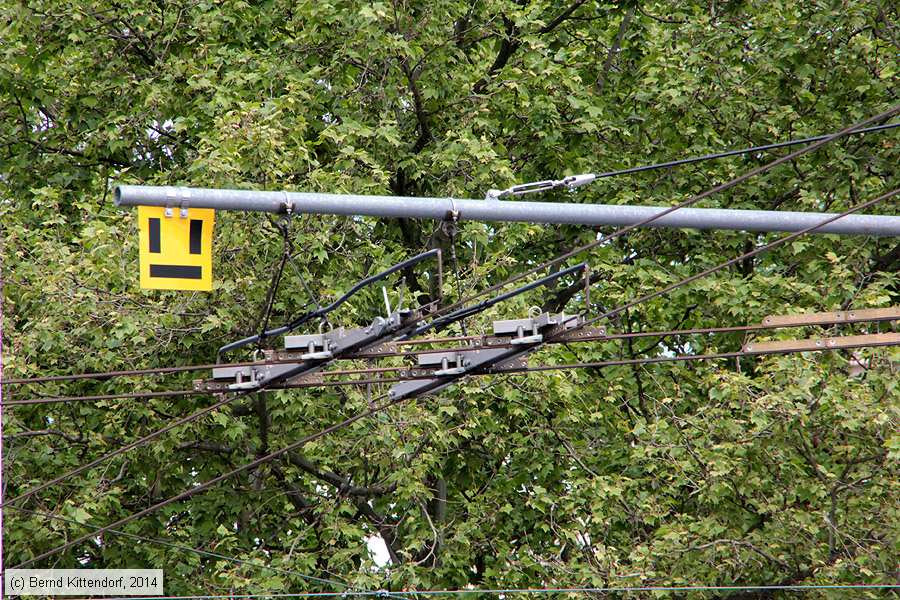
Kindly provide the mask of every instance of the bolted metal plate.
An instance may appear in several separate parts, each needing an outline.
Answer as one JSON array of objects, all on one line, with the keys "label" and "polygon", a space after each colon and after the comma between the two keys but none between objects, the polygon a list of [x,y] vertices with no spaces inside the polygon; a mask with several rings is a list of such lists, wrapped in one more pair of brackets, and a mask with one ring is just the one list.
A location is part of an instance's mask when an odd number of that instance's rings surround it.
[{"label": "bolted metal plate", "polygon": [[377,357],[383,354],[394,354],[398,352],[398,345],[394,342],[386,342],[358,351],[351,356],[362,358],[368,357]]},{"label": "bolted metal plate", "polygon": [[859,335],[812,339],[785,340],[762,342],[751,342],[744,345],[742,351],[747,354],[759,354],[789,351],[820,351],[833,349],[852,348],[876,346],[900,345],[900,333],[884,333],[882,334]]},{"label": "bolted metal plate", "polygon": [[526,355],[523,355],[498,363],[487,371],[492,372],[496,370],[513,370],[524,369],[528,367],[528,360]]},{"label": "bolted metal plate", "polygon": [[195,391],[208,392],[219,392],[228,391],[228,386],[232,383],[227,381],[221,382],[210,380],[193,380],[193,388]]},{"label": "bolted metal plate", "polygon": [[[290,378],[280,385],[299,385],[303,384],[316,385],[324,383],[324,373],[317,371],[313,372],[309,372]],[[272,389],[277,389],[277,385]]]},{"label": "bolted metal plate", "polygon": [[900,307],[890,307],[888,308],[864,309],[851,309],[846,311],[826,312],[790,315],[771,315],[764,318],[761,324],[771,326],[809,325],[861,322],[887,321],[900,319]]},{"label": "bolted metal plate", "polygon": [[242,367],[216,367],[212,369],[212,378],[218,380],[229,380],[234,381],[239,375],[246,379],[250,379],[253,375],[254,369],[259,369],[266,365],[261,365],[257,367],[244,366]]},{"label": "bolted metal plate", "polygon": [[[552,337],[550,341],[581,341],[597,339],[604,339],[607,335],[606,327],[584,327],[573,331],[564,331]],[[549,334],[547,337],[550,338]]]}]

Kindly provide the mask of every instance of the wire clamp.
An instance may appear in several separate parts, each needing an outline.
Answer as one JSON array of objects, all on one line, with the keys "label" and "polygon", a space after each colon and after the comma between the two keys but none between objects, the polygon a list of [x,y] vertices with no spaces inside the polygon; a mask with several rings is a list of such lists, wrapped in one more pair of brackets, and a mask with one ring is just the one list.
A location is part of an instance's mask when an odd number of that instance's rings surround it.
[{"label": "wire clamp", "polygon": [[180,218],[187,219],[189,214],[189,204],[191,196],[191,192],[190,188],[184,187],[179,187],[179,192],[181,196],[180,207]]},{"label": "wire clamp", "polygon": [[454,224],[458,222],[460,213],[455,203],[455,199],[453,197],[449,197],[448,199],[450,203],[450,209],[447,213],[445,220],[452,221]]},{"label": "wire clamp", "polygon": [[509,338],[510,345],[525,345],[541,343],[544,338],[540,331],[548,327],[571,323],[574,328],[575,320],[562,313],[557,314],[541,313],[524,319],[498,320],[493,323],[493,331],[495,336]]},{"label": "wire clamp", "polygon": [[571,191],[578,187],[585,185],[593,181],[597,178],[596,174],[589,173],[569,176],[559,180],[545,180],[515,185],[503,190],[489,189],[485,198],[487,200],[498,200],[510,196],[517,196],[565,187]]}]

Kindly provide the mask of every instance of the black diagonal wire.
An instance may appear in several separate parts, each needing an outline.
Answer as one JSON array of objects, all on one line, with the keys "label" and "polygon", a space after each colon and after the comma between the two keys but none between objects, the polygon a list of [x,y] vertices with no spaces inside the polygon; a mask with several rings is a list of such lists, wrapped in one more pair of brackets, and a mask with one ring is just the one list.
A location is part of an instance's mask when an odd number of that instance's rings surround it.
[{"label": "black diagonal wire", "polygon": [[637,228],[644,226],[678,210],[692,205],[708,197],[736,186],[779,165],[786,163],[815,150],[831,142],[854,133],[873,123],[891,118],[900,112],[900,105],[896,105],[891,108],[872,117],[867,118],[837,132],[823,136],[811,144],[764,164],[726,182],[709,189],[669,208],[661,211],[641,221],[623,227],[594,241],[559,255],[556,257],[498,283],[455,303],[448,305],[438,312],[438,316],[455,309],[466,302],[498,290],[524,278],[562,263],[570,258],[599,246],[624,235]]},{"label": "black diagonal wire", "polygon": [[281,224],[275,221],[268,215],[266,215],[270,224],[280,232],[283,238],[283,253],[277,266],[274,270],[272,279],[268,290],[263,312],[260,321],[259,332],[257,336],[257,341],[261,345],[266,338],[266,332],[277,292],[283,273],[285,265],[292,253],[292,250],[289,231],[290,215],[286,224]]},{"label": "black diagonal wire", "polygon": [[[737,155],[771,151],[776,149],[798,145],[808,144],[826,139],[829,135],[821,135],[811,137],[721,152],[654,164],[628,168],[596,174],[596,178],[607,178],[653,170],[670,168],[705,161],[718,159]],[[855,130],[848,135],[859,135],[887,130],[900,127],[900,123],[893,123]]]},{"label": "black diagonal wire", "polygon": [[581,326],[586,326],[605,318],[615,316],[628,309],[670,292],[702,278],[788,242],[818,229],[830,223],[849,215],[871,207],[883,201],[900,194],[900,188],[896,188],[871,200],[858,204],[843,212],[828,218],[814,225],[782,237],[770,243],[745,253],[651,293],[644,295],[621,306],[592,318]]},{"label": "black diagonal wire", "polygon": [[[303,438],[278,450],[269,453],[174,496],[168,498],[107,525],[99,527],[91,533],[80,536],[30,559],[10,568],[19,569],[42,560],[78,544],[98,536],[112,529],[116,529],[127,523],[156,511],[172,503],[190,498],[213,487],[219,483],[243,472],[250,470],[334,432],[347,427],[360,420],[377,414],[405,401],[405,399],[390,400],[382,404],[358,413],[342,421]],[[378,399],[384,399],[386,395]]]},{"label": "black diagonal wire", "polygon": [[[457,294],[457,299],[462,301],[462,294],[460,272],[457,254],[457,245],[458,219],[454,217],[450,223],[449,231],[451,255],[455,274],[455,283]],[[464,336],[468,335],[465,318],[460,320],[461,331]]]},{"label": "black diagonal wire", "polygon": [[[7,498],[0,505],[0,509],[12,503],[29,497],[41,491],[88,470],[110,459],[147,443],[161,436],[167,432],[181,425],[195,421],[201,417],[211,413],[237,399],[260,390],[244,390],[230,393],[233,394],[206,407],[196,411],[185,417],[179,418],[160,428],[136,440],[107,453],[100,457],[73,469],[49,481],[37,485],[13,498]],[[178,395],[194,393],[190,390],[170,392],[161,392],[169,395],[180,394]]]},{"label": "black diagonal wire", "polygon": [[[339,298],[327,306],[303,314],[286,324],[263,332],[268,336],[275,336],[290,332],[303,324],[313,320],[323,318],[347,301],[361,289],[375,282],[382,280],[396,272],[414,265],[428,258],[440,255],[440,249],[433,249],[398,263],[381,272],[359,281]],[[259,335],[254,335],[228,344],[218,349],[217,357],[220,358],[225,353],[258,341]]]},{"label": "black diagonal wire", "polygon": [[307,295],[310,300],[310,304],[313,304],[317,310],[321,310],[321,305],[316,294],[311,289],[304,278],[299,266],[295,260],[292,254],[288,259],[293,267]]},{"label": "black diagonal wire", "polygon": [[[265,564],[255,563],[251,561],[191,547],[156,538],[151,538],[114,529],[109,529],[105,532],[111,534],[166,547],[203,556],[229,561],[237,564],[259,568],[297,577],[307,580],[326,584],[337,585],[348,588],[348,584],[335,580],[316,577],[290,570],[280,568]],[[94,530],[99,530],[99,526],[81,522],[52,513],[11,506],[9,508],[13,510],[81,526]]]},{"label": "black diagonal wire", "polygon": [[397,338],[398,341],[403,341],[431,330],[439,330],[466,317],[476,314],[510,298],[544,285],[563,277],[586,269],[586,263],[579,264],[546,276],[515,289],[468,307],[464,307],[416,327],[406,334]]}]

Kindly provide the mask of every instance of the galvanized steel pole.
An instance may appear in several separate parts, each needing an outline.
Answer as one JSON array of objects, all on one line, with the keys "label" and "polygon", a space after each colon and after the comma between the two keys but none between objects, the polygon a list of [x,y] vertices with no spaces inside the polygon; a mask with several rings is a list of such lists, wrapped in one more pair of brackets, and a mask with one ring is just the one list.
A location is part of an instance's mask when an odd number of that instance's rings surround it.
[{"label": "galvanized steel pole", "polygon": [[[122,185],[115,188],[114,199],[117,206],[133,206],[138,205],[207,208],[219,210],[252,211],[275,213],[318,214],[365,216],[388,218],[414,218],[445,219],[453,215],[461,220],[602,226],[624,226],[644,221],[668,207],[605,205],[495,200],[473,200],[465,199],[260,191],[159,186]],[[795,232],[814,225],[834,215],[830,213],[748,210],[682,208],[647,225],[651,227],[684,228],[711,230],[737,230],[761,232]],[[870,215],[850,215],[823,227],[815,232],[848,235],[900,236],[900,216]]]}]

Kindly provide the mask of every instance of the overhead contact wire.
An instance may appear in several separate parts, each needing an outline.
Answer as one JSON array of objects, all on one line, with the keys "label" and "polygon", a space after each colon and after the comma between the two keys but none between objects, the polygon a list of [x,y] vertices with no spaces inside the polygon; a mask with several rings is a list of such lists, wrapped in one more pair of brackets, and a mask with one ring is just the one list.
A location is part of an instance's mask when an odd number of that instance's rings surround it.
[{"label": "overhead contact wire", "polygon": [[[10,379],[2,382],[9,385],[19,385],[87,379],[107,380],[122,377],[138,376],[202,370],[224,367],[249,367],[292,363],[297,361],[285,360],[190,365],[179,367],[150,368],[139,370],[100,372],[21,379]],[[811,324],[788,324],[760,325],[747,325],[622,333],[609,333],[601,337],[576,340],[566,340],[565,343],[575,343],[649,337],[668,337],[678,335],[692,335],[751,332],[782,328],[809,327]],[[359,356],[349,355],[336,360],[358,360],[362,358],[410,357],[420,354],[444,351],[458,351],[470,349],[464,346],[402,351],[386,351]],[[413,346],[460,342],[485,341],[488,335],[467,335],[416,339],[392,342],[399,346]],[[188,395],[209,393],[190,390],[180,390],[171,392],[140,392],[76,397],[85,400],[100,400],[137,397],[153,397],[169,395]],[[28,400],[7,402],[2,405],[50,403],[58,399],[39,398],[34,401]],[[836,319],[832,321],[816,323],[817,326],[847,324],[844,319]],[[501,347],[509,344],[481,344],[483,348]],[[558,343],[551,339],[548,343]],[[327,375],[332,372],[327,371],[322,374]],[[67,397],[59,398],[64,402]]]},{"label": "overhead contact wire", "polygon": [[[762,352],[737,352],[706,354],[663,356],[561,364],[505,368],[494,368],[484,372],[471,372],[468,376],[482,376],[500,374],[515,374],[531,372],[619,366],[675,362],[698,361],[757,356],[768,354],[776,354],[785,355],[812,352],[827,352],[847,349],[847,347],[826,347],[812,349],[781,349]],[[397,383],[408,381],[434,378],[434,374],[424,373],[420,375],[406,375],[390,378],[351,379],[336,381],[289,383],[267,388],[263,391],[272,391],[305,388],[315,388],[354,385]],[[380,368],[331,371],[322,374],[326,376],[361,375],[378,373],[407,372],[413,369],[405,365],[404,367],[384,367]],[[4,402],[2,406],[13,406],[19,404],[38,404],[56,402],[78,402],[90,400],[92,397],[64,397],[59,398]],[[859,344],[859,348],[884,346],[893,344],[881,344],[875,345]],[[126,399],[138,398],[140,394],[119,396]],[[209,394],[184,389],[185,393]],[[456,348],[461,352],[472,348]],[[646,332],[657,335],[661,332]]]}]

